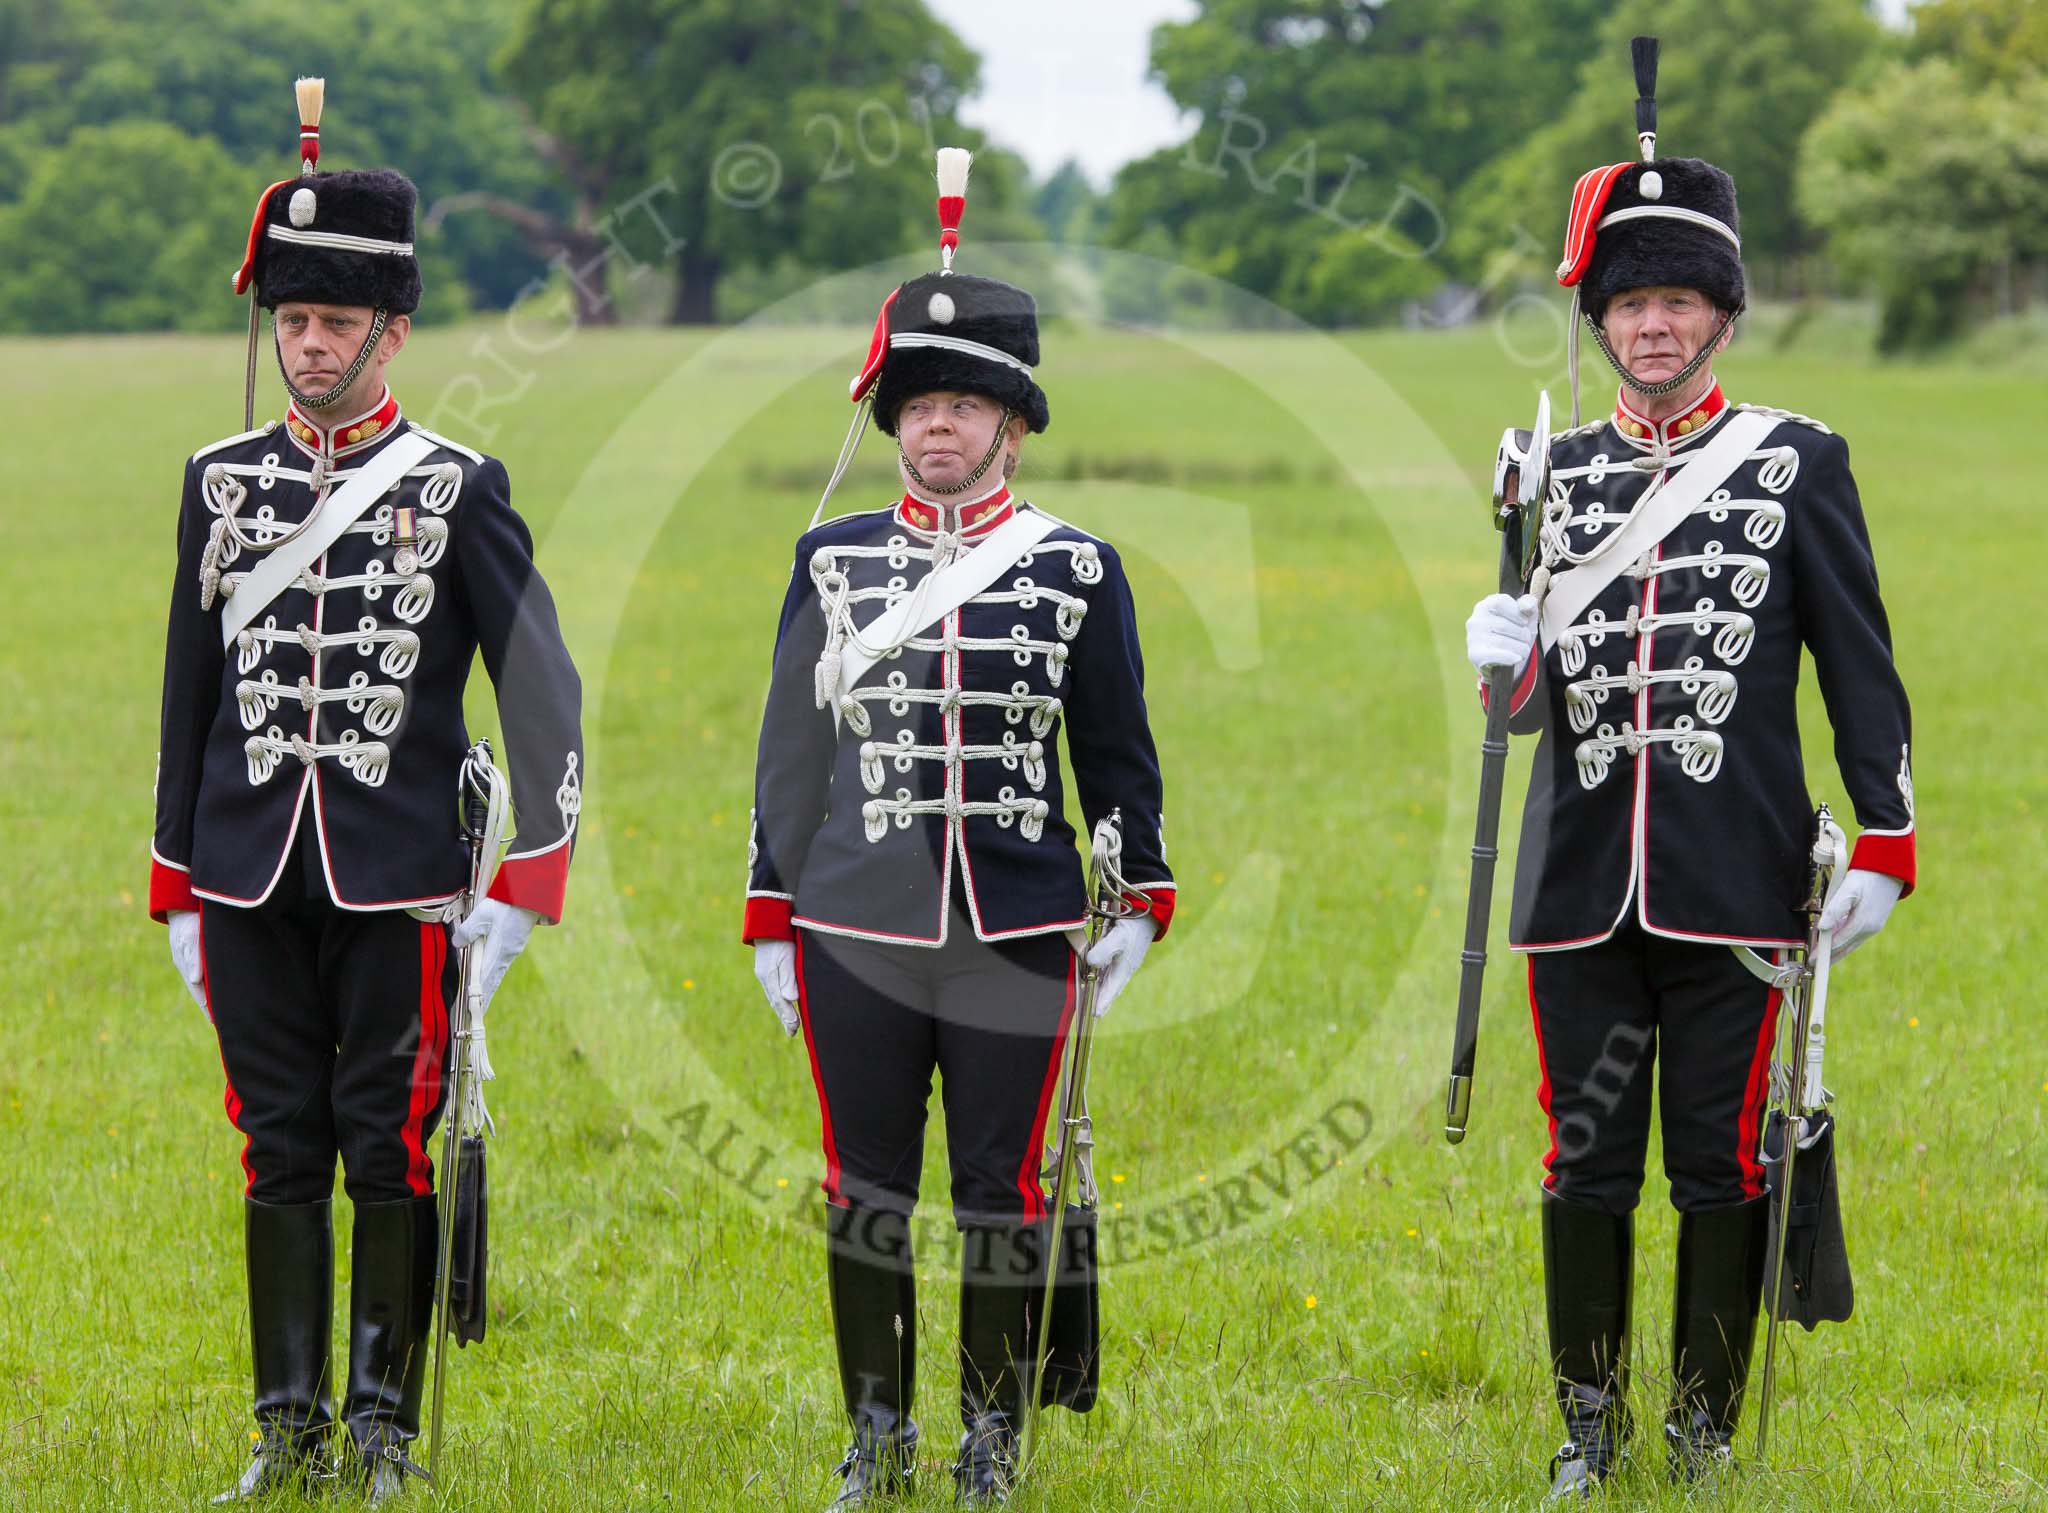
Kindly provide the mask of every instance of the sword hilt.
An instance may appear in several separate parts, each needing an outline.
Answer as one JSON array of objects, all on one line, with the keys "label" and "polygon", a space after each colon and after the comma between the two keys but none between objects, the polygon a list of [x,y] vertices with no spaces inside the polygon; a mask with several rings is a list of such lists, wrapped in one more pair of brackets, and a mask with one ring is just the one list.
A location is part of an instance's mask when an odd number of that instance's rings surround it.
[{"label": "sword hilt", "polygon": [[465,757],[461,777],[461,821],[463,836],[474,848],[484,841],[489,819],[492,779],[487,770],[494,766],[494,756],[488,738],[480,738]]},{"label": "sword hilt", "polygon": [[1818,803],[1815,814],[1815,838],[1809,853],[1808,889],[1806,897],[1799,907],[1799,912],[1816,917],[1824,910],[1831,875],[1839,860],[1832,843],[1834,819],[1826,801]]}]

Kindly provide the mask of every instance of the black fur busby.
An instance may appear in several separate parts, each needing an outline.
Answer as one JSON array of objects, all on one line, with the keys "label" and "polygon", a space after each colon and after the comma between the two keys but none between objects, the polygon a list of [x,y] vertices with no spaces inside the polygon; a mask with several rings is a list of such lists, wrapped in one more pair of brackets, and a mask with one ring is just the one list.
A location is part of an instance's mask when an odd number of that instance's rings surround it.
[{"label": "black fur busby", "polygon": [[[1584,275],[1581,298],[1587,314],[1598,323],[1611,297],[1630,288],[1672,286],[1698,289],[1727,313],[1741,309],[1746,296],[1744,274],[1738,245],[1709,226],[1669,215],[1648,215],[1600,228]],[[1736,190],[1732,178],[1717,166],[1696,158],[1663,158],[1651,163],[1629,165],[1614,181],[1599,212],[1602,217],[1637,208],[1689,211],[1711,218],[1739,236]]]},{"label": "black fur busby", "polygon": [[[1024,419],[1032,433],[1045,431],[1049,423],[1049,401],[1029,370],[1038,365],[1040,354],[1035,302],[1028,292],[998,280],[962,274],[930,273],[904,283],[889,301],[876,341],[888,343],[874,385],[873,417],[883,433],[895,436],[897,416],[904,401],[921,393],[950,391],[980,393],[1006,406]],[[1023,367],[955,346],[902,344],[905,336],[948,339],[1005,353]]]},{"label": "black fur busby", "polygon": [[[311,174],[279,184],[264,198],[252,234],[250,269],[261,305],[270,308],[293,301],[385,309],[393,314],[411,314],[418,306],[422,290],[419,263],[414,249],[416,188],[402,173],[384,169]],[[339,237],[354,239],[343,244],[327,239]]]}]

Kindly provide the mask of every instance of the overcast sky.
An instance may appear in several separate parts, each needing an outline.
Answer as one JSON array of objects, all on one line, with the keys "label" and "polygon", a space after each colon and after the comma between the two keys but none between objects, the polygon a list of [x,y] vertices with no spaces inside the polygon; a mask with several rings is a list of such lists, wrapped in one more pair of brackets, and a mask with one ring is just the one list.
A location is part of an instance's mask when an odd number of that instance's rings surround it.
[{"label": "overcast sky", "polygon": [[1021,154],[1040,178],[1071,157],[1100,185],[1122,164],[1186,136],[1171,100],[1147,78],[1149,32],[1159,21],[1185,19],[1196,12],[1195,0],[1031,0],[1022,4],[994,4],[987,0],[928,0],[932,9],[981,55],[983,88],[962,110],[963,118]]},{"label": "overcast sky", "polygon": [[[1030,0],[1021,4],[997,4],[987,0],[927,0],[931,7],[983,58],[983,89],[963,108],[962,117],[1021,154],[1041,179],[1071,157],[1101,186],[1121,164],[1184,138],[1189,128],[1163,91],[1147,79],[1149,31],[1161,21],[1185,19],[1197,11],[1195,0]],[[1875,0],[1878,12],[1899,25],[1913,0]]]}]

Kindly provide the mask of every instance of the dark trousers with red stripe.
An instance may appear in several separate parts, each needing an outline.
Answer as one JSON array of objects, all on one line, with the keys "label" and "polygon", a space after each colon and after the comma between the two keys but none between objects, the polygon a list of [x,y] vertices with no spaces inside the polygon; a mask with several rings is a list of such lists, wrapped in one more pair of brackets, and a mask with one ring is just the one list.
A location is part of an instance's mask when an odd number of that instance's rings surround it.
[{"label": "dark trousers with red stripe", "polygon": [[457,967],[446,924],[416,920],[405,911],[362,913],[340,910],[306,882],[295,854],[267,902],[253,908],[204,903],[200,922],[207,994],[226,1074],[228,1117],[246,1138],[243,1160],[250,1198],[269,1205],[312,1203],[331,1196],[337,1157],[343,1164],[347,1193],[357,1204],[392,1202],[433,1192],[428,1143],[442,1108],[446,1054]]},{"label": "dark trousers with red stripe", "polygon": [[1545,1187],[1564,1201],[1622,1216],[1635,1210],[1644,1178],[1655,1069],[1661,1064],[1658,1095],[1665,1167],[1674,1207],[1689,1214],[1731,1207],[1762,1195],[1765,1178],[1757,1157],[1770,1040],[1775,1030],[1778,994],[1746,970],[1727,946],[1678,941],[1646,933],[1631,919],[1611,938],[1596,945],[1529,956],[1529,986],[1543,1078],[1539,1094],[1553,1136]]},{"label": "dark trousers with red stripe", "polygon": [[964,1229],[1042,1218],[1047,1205],[1039,1175],[1041,1148],[1077,987],[1076,958],[1063,934],[991,943],[979,942],[964,917],[954,915],[945,945],[936,949],[886,944],[799,930],[796,948],[802,1013],[821,1109],[828,1199],[908,1216],[917,1202],[927,1110],[935,1070],[942,1081],[955,1220]]}]

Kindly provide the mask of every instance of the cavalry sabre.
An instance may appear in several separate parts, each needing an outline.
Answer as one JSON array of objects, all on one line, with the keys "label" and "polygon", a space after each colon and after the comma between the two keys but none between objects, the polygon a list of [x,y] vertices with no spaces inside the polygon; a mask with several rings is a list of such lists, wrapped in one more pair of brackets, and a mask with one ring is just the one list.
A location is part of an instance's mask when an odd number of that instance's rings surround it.
[{"label": "cavalry sabre", "polygon": [[[1832,1095],[1822,1083],[1826,1002],[1832,955],[1832,932],[1821,929],[1820,919],[1844,875],[1847,839],[1824,802],[1817,807],[1808,891],[1799,911],[1808,916],[1807,942],[1802,959],[1776,973],[1793,1013],[1779,1021],[1779,1056],[1772,1059],[1769,1088],[1772,1105],[1766,1120],[1761,1159],[1772,1176],[1768,1200],[1773,1206],[1765,1350],[1759,1394],[1757,1457],[1766,1456],[1774,1391],[1777,1345],[1787,1306],[1784,1295],[1789,1232],[1794,1226],[1794,1180],[1802,1150],[1826,1160],[1810,1226],[1818,1229],[1832,1192]],[[1832,1298],[1794,1299],[1793,1308],[1805,1301],[1809,1330],[1815,1317],[1847,1317],[1846,1308],[1834,1313]],[[1811,1286],[1813,1274],[1802,1265],[1801,1276]],[[1771,1149],[1774,1132],[1781,1155]],[[1846,1260],[1840,1278],[1846,1289]]]},{"label": "cavalry sabre", "polygon": [[[1082,984],[1069,1036],[1054,1143],[1044,1174],[1051,1186],[1044,1277],[1027,1332],[1033,1356],[1018,1456],[1020,1474],[1029,1467],[1041,1410],[1048,1400],[1048,1367],[1055,1352],[1056,1295],[1065,1254],[1069,1209],[1074,1208],[1086,1230],[1100,1201],[1093,1170],[1093,1126],[1087,1103],[1087,1083],[1102,970],[1087,965],[1087,953],[1116,921],[1143,912],[1121,870],[1122,824],[1120,811],[1114,810],[1096,825],[1092,838],[1086,944],[1081,953]],[[1055,1391],[1052,1399],[1083,1411],[1094,1400],[1092,1379],[1070,1394]],[[1085,1339],[1078,1344],[1087,1359],[1062,1361],[1062,1369],[1092,1378],[1095,1341]],[[1083,1257],[1084,1274],[1078,1284],[1093,1293],[1096,1255]],[[1065,1354],[1075,1354],[1071,1341]]]},{"label": "cavalry sabre", "polygon": [[[495,1129],[483,1099],[482,1083],[494,1079],[484,1041],[482,985],[475,958],[481,942],[474,942],[459,952],[458,990],[451,1016],[447,1108],[442,1157],[443,1189],[440,1206],[433,1326],[435,1338],[428,1463],[428,1480],[436,1476],[442,1437],[447,1338],[458,1326],[448,1315],[457,1225],[465,1165],[474,1165],[471,1182],[482,1180],[482,1160],[465,1161],[465,1143]],[[457,783],[462,835],[470,850],[470,878],[450,920],[463,919],[486,897],[497,872],[509,805],[508,782],[496,765],[488,738],[480,740],[466,754]],[[463,1340],[481,1336],[464,1331]]]}]

